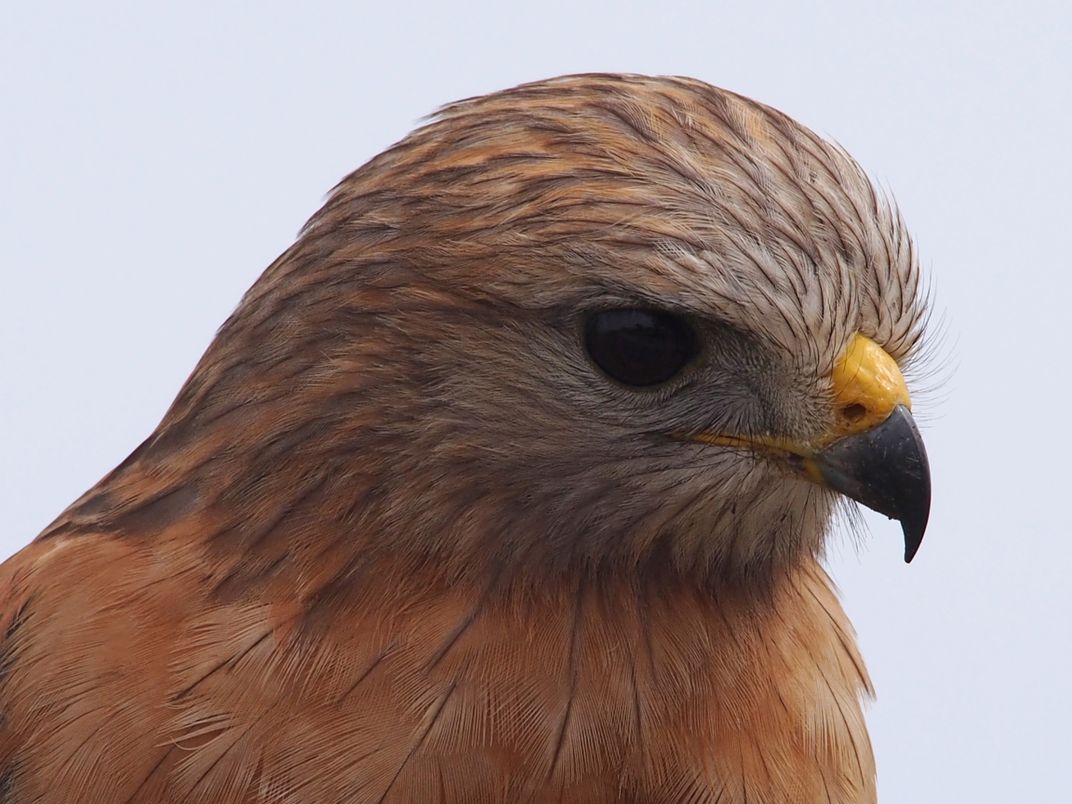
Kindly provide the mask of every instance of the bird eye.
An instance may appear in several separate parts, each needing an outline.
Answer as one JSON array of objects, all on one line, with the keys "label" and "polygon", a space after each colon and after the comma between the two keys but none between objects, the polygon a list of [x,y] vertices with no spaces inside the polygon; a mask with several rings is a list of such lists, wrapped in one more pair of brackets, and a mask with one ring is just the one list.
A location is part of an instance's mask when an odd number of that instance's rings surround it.
[{"label": "bird eye", "polygon": [[663,311],[640,309],[613,309],[593,312],[585,324],[585,344],[589,354],[598,367],[610,377],[624,384],[639,387],[656,385],[667,381],[685,366],[697,351],[696,337],[692,327],[680,317]]}]

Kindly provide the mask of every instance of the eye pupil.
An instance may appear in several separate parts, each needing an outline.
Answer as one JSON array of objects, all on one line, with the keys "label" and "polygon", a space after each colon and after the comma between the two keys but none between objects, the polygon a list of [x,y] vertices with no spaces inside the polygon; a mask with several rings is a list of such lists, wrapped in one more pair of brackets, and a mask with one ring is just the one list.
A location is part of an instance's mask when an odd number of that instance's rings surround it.
[{"label": "eye pupil", "polygon": [[692,327],[679,316],[662,311],[641,309],[614,309],[594,312],[586,322],[585,333],[586,348],[596,365],[610,377],[626,385],[641,387],[660,384],[670,379],[686,365],[696,352],[696,339]]}]

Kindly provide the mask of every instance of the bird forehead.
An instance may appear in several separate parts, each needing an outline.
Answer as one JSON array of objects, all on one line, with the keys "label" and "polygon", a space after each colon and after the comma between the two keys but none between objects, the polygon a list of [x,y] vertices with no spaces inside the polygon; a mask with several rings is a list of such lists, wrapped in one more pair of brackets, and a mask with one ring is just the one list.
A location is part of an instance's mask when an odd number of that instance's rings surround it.
[{"label": "bird forehead", "polygon": [[[595,75],[549,80],[454,104],[339,186],[335,199],[353,200],[367,227],[380,227],[375,236],[414,262],[424,259],[464,282],[480,283],[524,306],[557,304],[607,289],[718,316],[792,349],[807,341],[827,359],[861,326],[870,336],[909,328],[913,255],[899,219],[849,156],[781,113],[740,96],[688,79]],[[899,309],[882,309],[886,298],[898,299]]]}]

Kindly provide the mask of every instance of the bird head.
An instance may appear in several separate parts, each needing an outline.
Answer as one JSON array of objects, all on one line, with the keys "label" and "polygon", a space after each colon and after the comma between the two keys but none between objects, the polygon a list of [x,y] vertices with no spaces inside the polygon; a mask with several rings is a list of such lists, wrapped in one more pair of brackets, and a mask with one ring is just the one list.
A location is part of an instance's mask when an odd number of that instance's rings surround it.
[{"label": "bird head", "polygon": [[926,462],[901,369],[917,350],[925,317],[916,256],[899,214],[844,152],[773,109],[693,80],[595,75],[554,79],[455,104],[341,182],[295,243],[255,284],[217,338],[138,461],[222,481],[193,483],[190,500],[231,512],[222,528],[250,555],[288,528],[294,543],[437,563],[456,576],[489,566],[512,572],[578,567],[613,572],[657,567],[718,582],[758,577],[820,552],[838,500],[852,498],[903,521],[909,559],[921,540],[930,500]]}]

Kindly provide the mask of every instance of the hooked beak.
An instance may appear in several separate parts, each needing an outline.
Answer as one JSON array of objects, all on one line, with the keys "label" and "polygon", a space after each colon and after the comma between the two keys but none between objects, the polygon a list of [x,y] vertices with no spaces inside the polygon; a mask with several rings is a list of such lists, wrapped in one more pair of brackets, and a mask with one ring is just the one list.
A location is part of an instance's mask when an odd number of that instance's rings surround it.
[{"label": "hooked beak", "polygon": [[910,562],[920,547],[928,521],[931,493],[929,466],[923,442],[911,414],[904,405],[898,405],[883,423],[859,434],[847,436],[820,450],[810,459],[823,485],[901,523],[905,544],[904,561]]},{"label": "hooked beak", "polygon": [[774,437],[743,437],[703,432],[691,438],[699,442],[747,449],[780,458],[811,481],[842,494],[901,523],[905,542],[905,562],[910,562],[919,549],[928,522],[931,494],[929,467],[924,445],[910,411],[911,403],[905,381],[895,360],[872,340],[858,333],[838,362],[831,375],[835,423],[833,429],[813,444],[800,444]]}]

